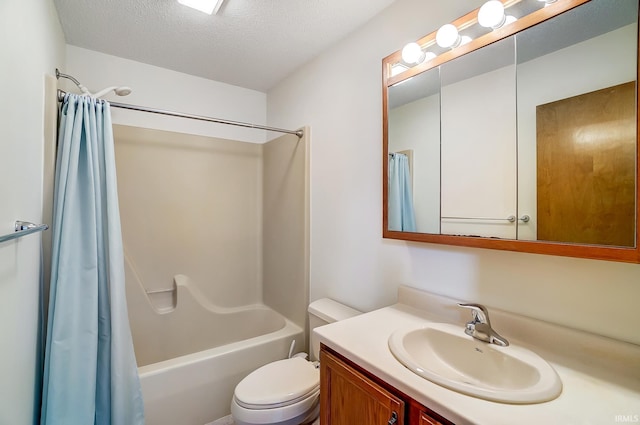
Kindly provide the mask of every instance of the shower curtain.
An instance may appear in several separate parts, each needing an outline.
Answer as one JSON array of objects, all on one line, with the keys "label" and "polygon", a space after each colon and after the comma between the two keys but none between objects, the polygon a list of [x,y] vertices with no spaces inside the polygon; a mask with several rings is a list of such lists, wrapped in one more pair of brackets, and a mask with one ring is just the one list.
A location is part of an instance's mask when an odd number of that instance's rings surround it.
[{"label": "shower curtain", "polygon": [[55,178],[50,295],[42,399],[41,425],[135,425],[144,423],[143,403],[126,308],[123,253],[116,183],[114,150],[109,103],[83,96],[67,94],[62,105]]},{"label": "shower curtain", "polygon": [[409,170],[409,163],[407,155],[396,153],[390,153],[388,159],[388,230],[416,232],[416,228],[412,193]]}]

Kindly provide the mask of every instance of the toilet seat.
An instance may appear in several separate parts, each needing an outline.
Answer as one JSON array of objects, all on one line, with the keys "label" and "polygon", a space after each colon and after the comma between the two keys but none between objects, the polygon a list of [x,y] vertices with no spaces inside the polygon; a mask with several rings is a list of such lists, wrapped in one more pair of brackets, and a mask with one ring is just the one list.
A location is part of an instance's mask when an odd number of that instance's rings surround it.
[{"label": "toilet seat", "polygon": [[236,425],[297,425],[310,422],[319,416],[319,389],[313,394],[307,398],[290,405],[276,408],[248,409],[241,406],[237,403],[237,399],[234,397],[231,403],[231,412]]},{"label": "toilet seat", "polygon": [[240,406],[250,409],[276,408],[294,404],[311,396],[319,390],[319,371],[314,364],[300,357],[294,357],[289,359],[281,360],[262,366],[250,374],[239,383],[235,390],[234,397]]},{"label": "toilet seat", "polygon": [[319,414],[319,371],[314,364],[300,357],[296,357],[274,362],[261,367],[250,374],[240,382],[236,388],[231,405],[231,412],[237,424],[243,425],[266,424],[295,425],[313,420]]}]

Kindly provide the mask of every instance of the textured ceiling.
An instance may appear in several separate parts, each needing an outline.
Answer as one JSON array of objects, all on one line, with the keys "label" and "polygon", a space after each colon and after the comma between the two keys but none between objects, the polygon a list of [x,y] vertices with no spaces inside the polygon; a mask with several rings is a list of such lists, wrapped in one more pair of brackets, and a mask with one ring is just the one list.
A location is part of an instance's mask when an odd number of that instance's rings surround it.
[{"label": "textured ceiling", "polygon": [[265,92],[293,71],[354,30],[391,4],[395,0],[226,0],[218,15],[208,15],[186,7],[173,0],[54,0],[66,39],[69,44],[230,84]]}]

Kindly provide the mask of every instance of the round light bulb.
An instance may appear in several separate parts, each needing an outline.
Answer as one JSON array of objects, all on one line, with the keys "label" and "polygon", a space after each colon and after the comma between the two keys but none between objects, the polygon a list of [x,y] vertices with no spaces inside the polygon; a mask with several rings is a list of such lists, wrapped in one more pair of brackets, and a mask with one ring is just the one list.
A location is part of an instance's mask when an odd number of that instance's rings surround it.
[{"label": "round light bulb", "polygon": [[505,19],[504,6],[502,2],[498,0],[490,0],[483,4],[479,10],[478,15],[478,22],[481,26],[494,29],[499,28],[505,23]]},{"label": "round light bulb", "polygon": [[415,64],[419,63],[424,59],[425,55],[421,48],[419,44],[413,42],[406,44],[402,50],[402,58],[405,63],[411,64]]},{"label": "round light bulb", "polygon": [[436,41],[439,46],[443,48],[453,48],[458,46],[460,42],[460,37],[457,28],[452,24],[445,24],[437,31],[436,36]]}]

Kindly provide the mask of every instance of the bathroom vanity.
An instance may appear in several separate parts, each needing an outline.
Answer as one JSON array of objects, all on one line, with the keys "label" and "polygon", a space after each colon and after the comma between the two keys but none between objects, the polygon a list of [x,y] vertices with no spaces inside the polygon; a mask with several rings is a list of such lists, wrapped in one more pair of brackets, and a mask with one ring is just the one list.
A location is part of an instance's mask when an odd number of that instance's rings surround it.
[{"label": "bathroom vanity", "polygon": [[321,349],[321,424],[327,425],[379,424],[400,425],[448,425],[452,423],[434,413],[429,409],[380,379],[361,368],[336,352],[323,345]]},{"label": "bathroom vanity", "polygon": [[[499,402],[462,393],[426,379],[403,365],[394,355],[389,346],[390,337],[398,330],[444,323],[459,328],[460,338],[465,339],[465,324],[469,319],[469,312],[457,306],[458,301],[401,286],[397,304],[315,329],[315,333],[321,345],[321,425],[452,424],[460,425],[477,424],[489,425],[536,424],[611,424],[623,422],[640,422],[640,346],[489,308],[493,327],[512,344],[508,347],[498,348],[504,352],[521,347],[536,354],[550,364],[562,383],[562,391],[544,402]],[[478,342],[480,350],[491,349],[483,342]],[[497,368],[508,373],[509,368],[501,364]]]}]

